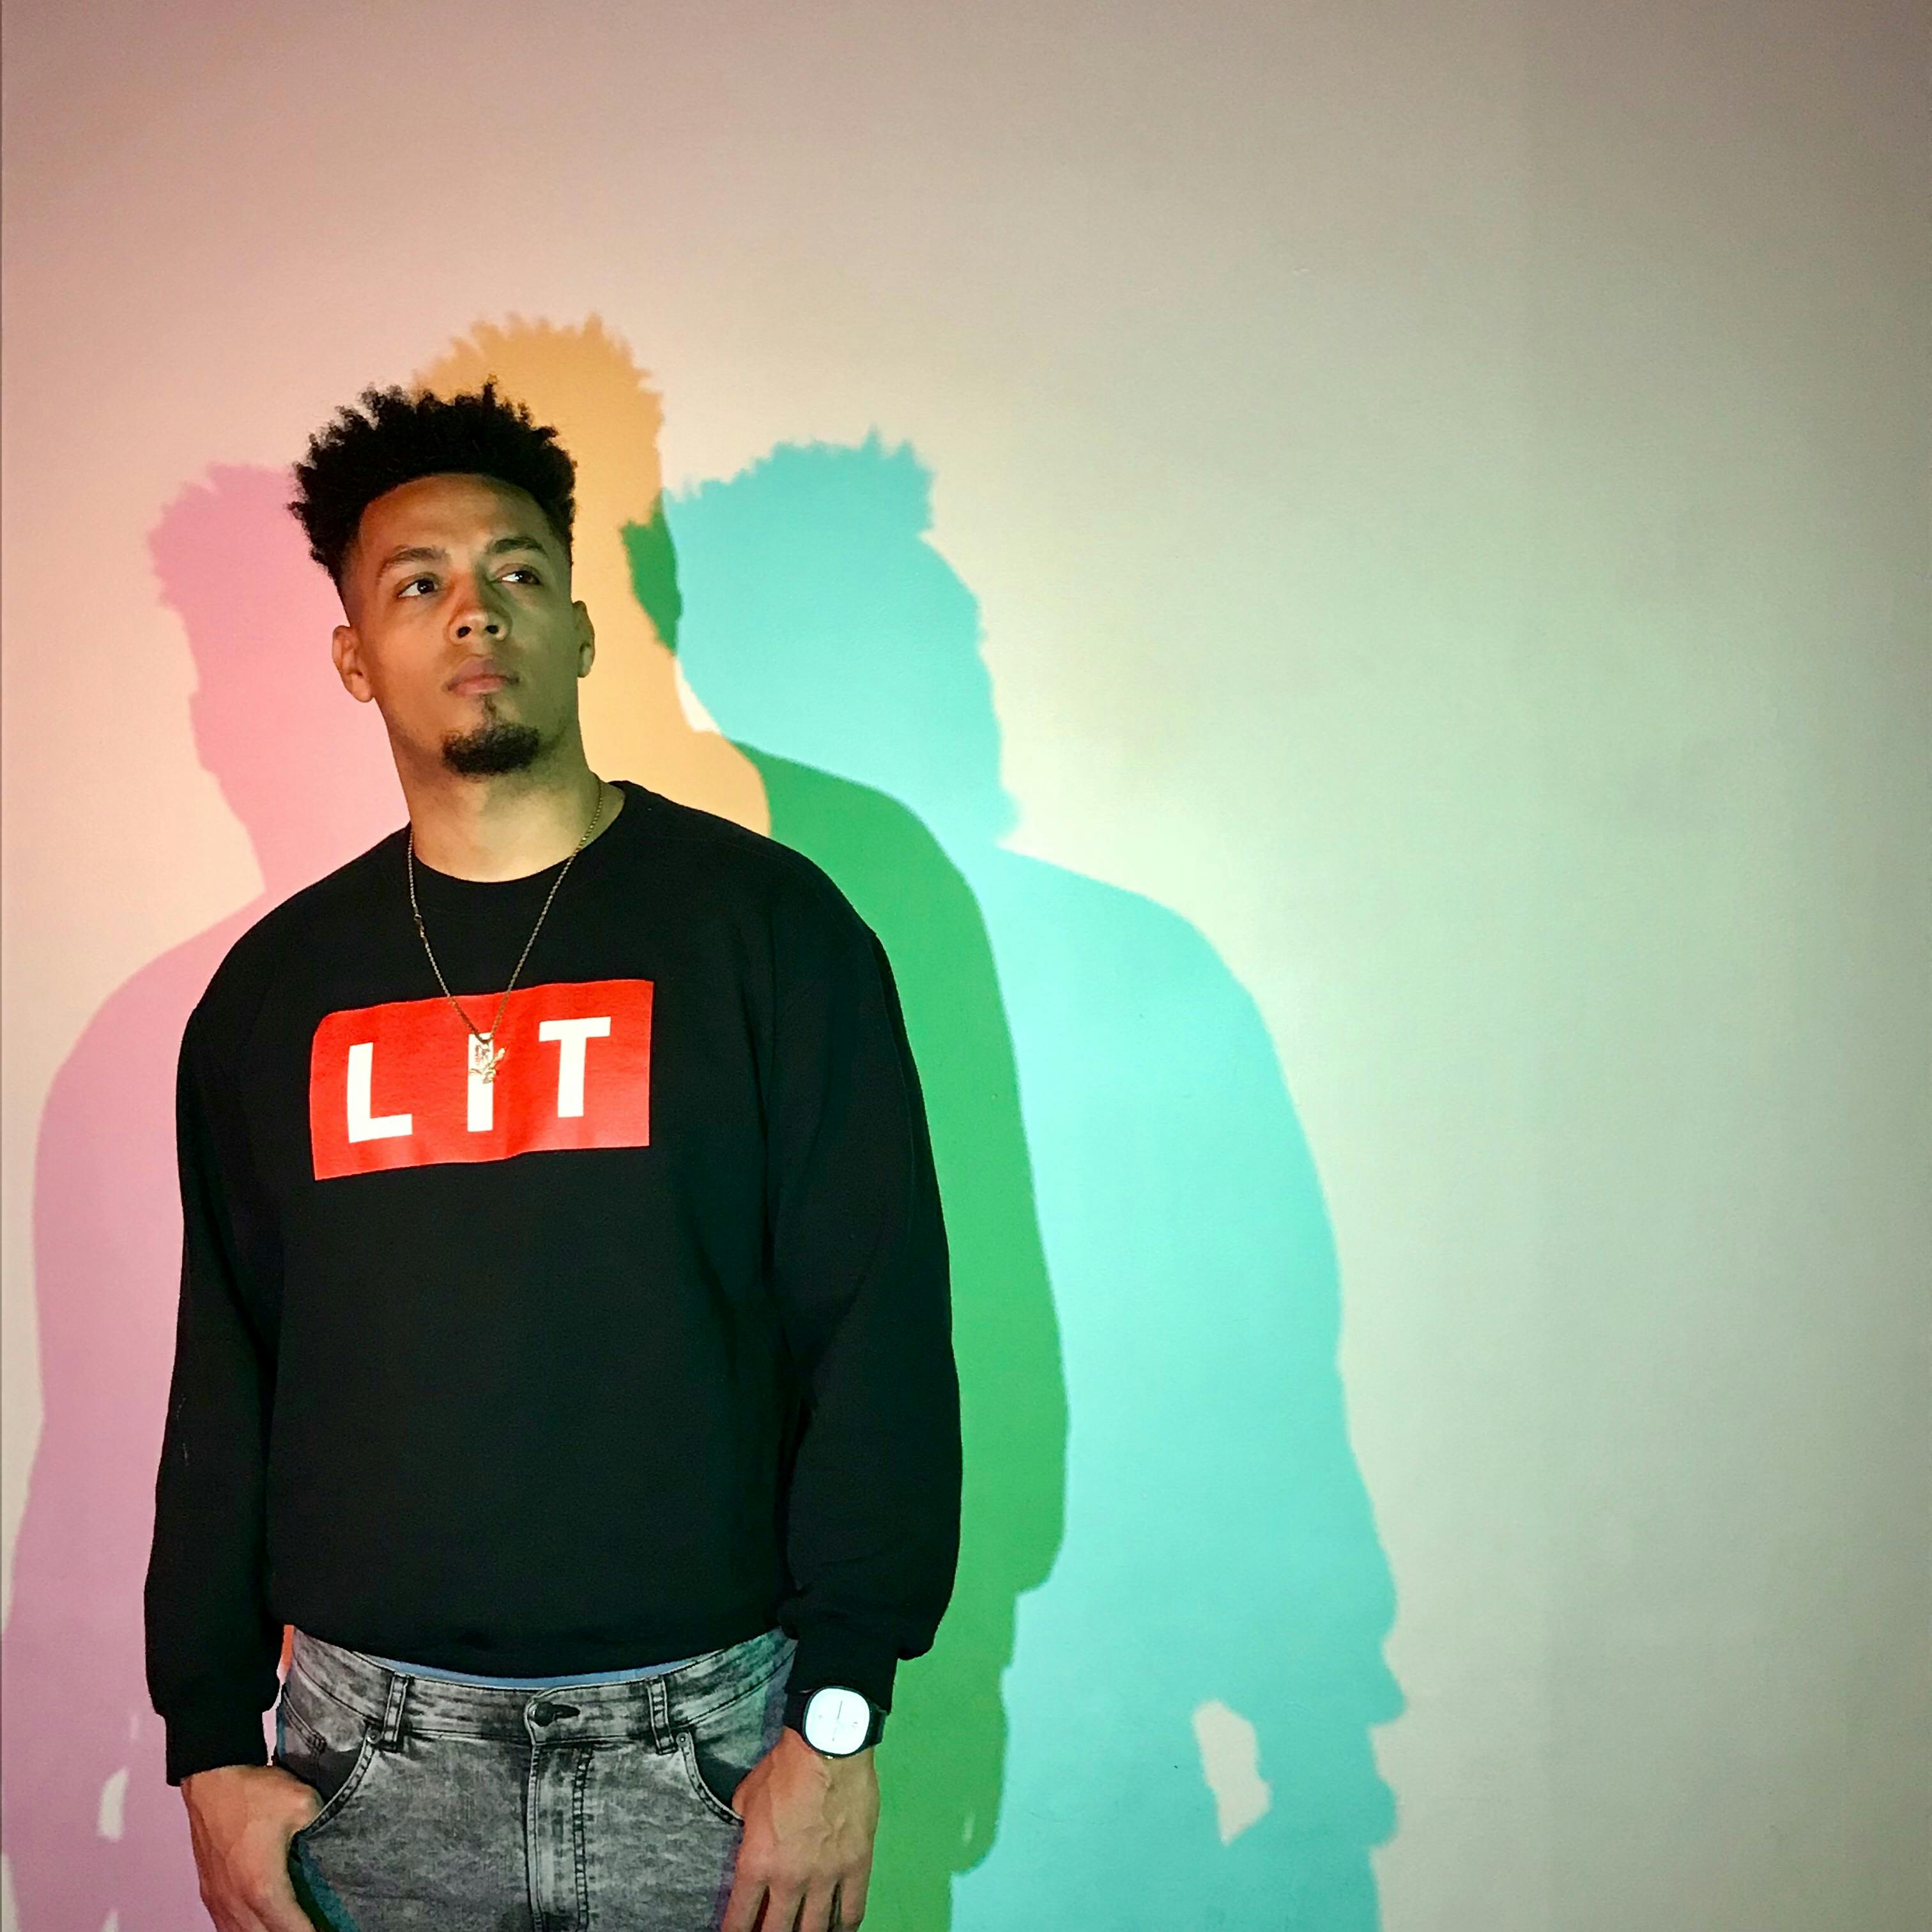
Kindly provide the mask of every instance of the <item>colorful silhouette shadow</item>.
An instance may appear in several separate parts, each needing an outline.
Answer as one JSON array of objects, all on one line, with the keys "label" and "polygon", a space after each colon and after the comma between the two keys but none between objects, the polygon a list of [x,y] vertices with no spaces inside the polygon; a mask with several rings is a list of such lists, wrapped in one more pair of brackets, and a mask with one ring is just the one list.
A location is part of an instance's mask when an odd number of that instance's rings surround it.
[{"label": "colorful silhouette shadow", "polygon": [[[578,585],[599,628],[599,662],[583,694],[593,762],[778,836],[825,863],[886,940],[926,1082],[953,1241],[968,1480],[960,1585],[932,1654],[906,1666],[880,1771],[886,1797],[868,1928],[1302,1924],[1351,1931],[1377,1922],[1366,1850],[1393,1827],[1366,1733],[1401,1707],[1379,1653],[1394,1597],[1347,1440],[1334,1356],[1340,1306],[1332,1245],[1314,1172],[1254,1006],[1191,926],[1144,899],[999,848],[1010,821],[972,596],[926,542],[928,479],[905,451],[794,449],[664,506],[658,494],[656,403],[623,349],[595,324],[476,331],[438,365],[460,386],[523,354],[532,405],[588,456]],[[191,1859],[142,1674],[139,1615],[179,1264],[171,1100],[180,1027],[227,944],[265,910],[400,824],[401,802],[386,746],[327,664],[334,601],[284,510],[285,475],[226,469],[171,505],[152,538],[164,595],[185,622],[202,682],[194,701],[197,747],[254,842],[266,883],[256,899],[141,970],[104,1005],[57,1077],[42,1120],[34,1228],[45,1420],[17,1547],[0,1800],[23,1925],[127,1931],[200,1922]],[[546,369],[576,410],[542,406]],[[710,704],[746,746],[705,730]]]},{"label": "colorful silhouette shadow", "polygon": [[164,1783],[161,1728],[146,1688],[142,1606],[182,1259],[173,1113],[175,1063],[185,1018],[226,948],[262,912],[402,823],[403,801],[386,744],[341,688],[328,658],[328,632],[340,614],[284,505],[293,488],[286,473],[217,466],[166,507],[149,538],[160,596],[184,624],[200,683],[190,702],[196,752],[245,831],[262,873],[259,896],[140,968],[102,1003],[56,1076],[42,1113],[34,1159],[34,1258],[44,1418],[14,1556],[13,1604],[3,1641],[7,1718],[0,1738],[0,1810],[21,1925],[30,1932],[100,1932],[114,1912],[118,1932],[172,1932],[204,1924],[180,1792]]},{"label": "colorful silhouette shadow", "polygon": [[[1258,1011],[1198,931],[1147,899],[1000,848],[1012,808],[999,782],[999,736],[972,595],[928,542],[930,479],[910,450],[782,446],[738,476],[671,499],[666,518],[676,580],[679,655],[700,700],[766,772],[773,834],[802,848],[890,918],[890,863],[874,845],[877,795],[895,796],[936,835],[985,914],[1011,1033],[1071,1406],[1065,1538],[1049,1580],[1020,1606],[1017,1646],[1003,1683],[1010,1724],[1002,1832],[985,1862],[957,1887],[952,1925],[981,1932],[1032,1926],[1280,1928],[1366,1932],[1380,1919],[1367,1848],[1391,1834],[1394,1811],[1366,1734],[1402,1708],[1380,1648],[1394,1619],[1394,1588],[1348,1440],[1336,1355],[1340,1310],[1335,1252],[1318,1179]],[[916,904],[901,914],[904,943],[916,944]]]}]

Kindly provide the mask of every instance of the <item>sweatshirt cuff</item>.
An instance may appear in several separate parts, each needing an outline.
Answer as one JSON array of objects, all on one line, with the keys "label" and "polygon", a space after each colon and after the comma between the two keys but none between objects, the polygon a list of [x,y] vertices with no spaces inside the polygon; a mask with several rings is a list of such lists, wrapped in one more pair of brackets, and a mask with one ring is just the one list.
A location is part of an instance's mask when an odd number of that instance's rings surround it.
[{"label": "sweatshirt cuff", "polygon": [[787,1679],[788,1692],[808,1692],[832,1684],[856,1690],[883,1710],[890,1711],[898,1655],[892,1642],[838,1621],[815,1620],[801,1624]]},{"label": "sweatshirt cuff", "polygon": [[264,1736],[263,1713],[224,1706],[188,1710],[164,1717],[166,1783],[177,1786],[190,1774],[230,1765],[263,1766],[272,1762]]}]

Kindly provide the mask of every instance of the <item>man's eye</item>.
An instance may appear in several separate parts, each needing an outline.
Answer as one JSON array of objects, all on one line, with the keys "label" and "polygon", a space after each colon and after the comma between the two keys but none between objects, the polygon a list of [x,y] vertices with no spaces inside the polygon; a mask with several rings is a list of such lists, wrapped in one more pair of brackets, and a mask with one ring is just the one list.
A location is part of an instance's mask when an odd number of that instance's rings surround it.
[{"label": "man's eye", "polygon": [[420,575],[407,581],[399,587],[398,596],[408,595],[416,585],[420,584],[433,584],[435,580],[427,575]]},{"label": "man's eye", "polygon": [[533,581],[541,584],[542,579],[533,568],[530,566],[518,566],[505,573],[506,578],[521,574],[529,575]]}]

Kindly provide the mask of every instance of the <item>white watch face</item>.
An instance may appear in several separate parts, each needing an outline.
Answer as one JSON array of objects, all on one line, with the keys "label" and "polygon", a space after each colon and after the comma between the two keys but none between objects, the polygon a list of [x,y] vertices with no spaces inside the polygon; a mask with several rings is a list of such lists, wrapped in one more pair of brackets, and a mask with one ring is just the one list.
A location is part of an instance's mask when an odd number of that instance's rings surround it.
[{"label": "white watch face", "polygon": [[818,1689],[807,1700],[804,1708],[803,1735],[814,1747],[829,1754],[848,1755],[862,1747],[870,1723],[870,1708],[864,1696],[846,1688],[831,1687]]}]

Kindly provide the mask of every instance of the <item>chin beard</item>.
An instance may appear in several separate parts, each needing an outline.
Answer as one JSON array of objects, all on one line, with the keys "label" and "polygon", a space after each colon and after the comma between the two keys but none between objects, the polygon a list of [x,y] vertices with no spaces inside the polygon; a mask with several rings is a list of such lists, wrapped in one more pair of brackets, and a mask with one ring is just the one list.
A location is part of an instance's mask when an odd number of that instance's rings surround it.
[{"label": "chin beard", "polygon": [[465,776],[492,776],[525,770],[534,763],[542,748],[542,736],[535,726],[522,722],[494,720],[466,733],[449,734],[442,742],[441,754],[445,769]]}]

